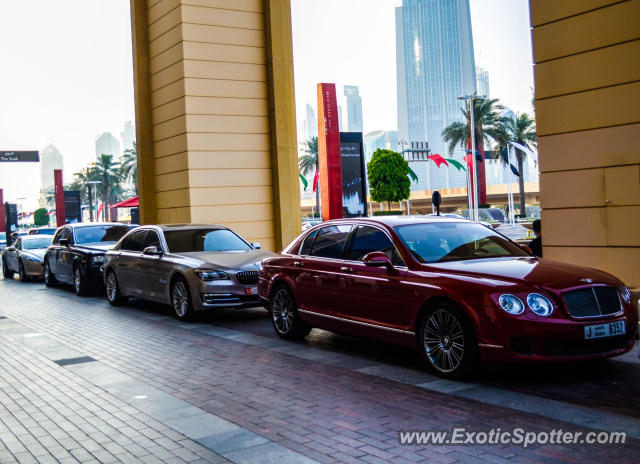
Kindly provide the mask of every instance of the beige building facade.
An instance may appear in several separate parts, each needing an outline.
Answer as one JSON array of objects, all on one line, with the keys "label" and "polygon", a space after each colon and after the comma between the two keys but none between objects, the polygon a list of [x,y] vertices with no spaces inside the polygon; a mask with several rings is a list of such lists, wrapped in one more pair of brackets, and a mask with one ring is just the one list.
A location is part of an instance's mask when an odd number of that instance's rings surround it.
[{"label": "beige building facade", "polygon": [[299,233],[300,226],[290,13],[289,0],[131,0],[134,62],[134,77],[141,202],[141,223],[219,223],[229,226],[248,239],[260,242],[266,249],[280,249]]},{"label": "beige building facade", "polygon": [[536,116],[540,162],[540,202],[542,210],[542,232],[545,257],[605,270],[621,278],[629,286],[640,289],[640,0],[530,0],[535,77]]}]

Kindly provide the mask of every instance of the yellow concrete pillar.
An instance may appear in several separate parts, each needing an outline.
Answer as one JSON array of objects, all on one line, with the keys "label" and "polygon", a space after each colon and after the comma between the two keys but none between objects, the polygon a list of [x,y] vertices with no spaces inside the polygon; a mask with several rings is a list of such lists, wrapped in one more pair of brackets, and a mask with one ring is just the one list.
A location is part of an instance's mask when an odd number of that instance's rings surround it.
[{"label": "yellow concrete pillar", "polygon": [[290,16],[290,0],[131,0],[133,33],[137,133],[140,171],[141,219],[144,223],[217,223],[227,225],[251,241],[259,241],[266,249],[280,249],[299,233],[300,222]]},{"label": "yellow concrete pillar", "polygon": [[536,88],[536,114],[540,160],[540,201],[542,209],[542,232],[545,257],[606,270],[621,278],[631,287],[640,288],[640,21],[640,0],[530,0]]}]

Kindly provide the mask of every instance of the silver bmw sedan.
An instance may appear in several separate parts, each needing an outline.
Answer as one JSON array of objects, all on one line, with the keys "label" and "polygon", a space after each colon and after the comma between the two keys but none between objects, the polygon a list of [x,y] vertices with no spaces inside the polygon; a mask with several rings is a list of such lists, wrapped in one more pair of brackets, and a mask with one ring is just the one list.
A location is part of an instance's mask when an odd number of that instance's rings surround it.
[{"label": "silver bmw sedan", "polygon": [[122,305],[131,297],[143,299],[170,305],[179,319],[187,321],[196,311],[222,307],[236,307],[261,306],[257,292],[258,272],[262,260],[275,254],[260,250],[260,244],[247,242],[228,228],[218,225],[188,225],[158,225],[138,227],[127,234],[106,254],[103,269],[107,299],[113,305]]}]

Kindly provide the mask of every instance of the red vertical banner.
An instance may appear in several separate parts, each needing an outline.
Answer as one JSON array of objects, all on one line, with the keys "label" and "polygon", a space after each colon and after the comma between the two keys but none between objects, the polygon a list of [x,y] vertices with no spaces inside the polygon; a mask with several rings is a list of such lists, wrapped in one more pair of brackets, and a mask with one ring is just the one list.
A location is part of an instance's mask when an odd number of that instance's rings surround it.
[{"label": "red vertical banner", "polygon": [[4,203],[3,194],[3,189],[0,189],[0,232],[6,232],[6,216]]},{"label": "red vertical banner", "polygon": [[64,197],[63,174],[62,170],[56,169],[54,172],[55,194],[56,216],[56,220],[58,228],[59,227],[65,224],[66,221]]},{"label": "red vertical banner", "polygon": [[317,85],[318,107],[318,157],[322,212],[322,219],[325,220],[343,218],[342,195],[342,166],[340,148],[340,135],[335,84],[321,83]]}]

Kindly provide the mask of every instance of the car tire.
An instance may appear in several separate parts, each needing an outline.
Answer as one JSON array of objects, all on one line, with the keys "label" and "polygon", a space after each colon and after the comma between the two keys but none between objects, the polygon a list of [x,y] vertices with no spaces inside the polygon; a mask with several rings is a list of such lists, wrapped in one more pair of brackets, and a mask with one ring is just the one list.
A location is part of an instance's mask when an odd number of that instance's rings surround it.
[{"label": "car tire", "polygon": [[9,269],[6,263],[6,260],[3,256],[2,263],[2,267],[3,275],[5,279],[13,279],[14,273],[14,272]]},{"label": "car tire", "polygon": [[88,293],[88,283],[86,277],[83,277],[79,264],[75,264],[73,268],[73,285],[76,295],[81,296],[86,296]]},{"label": "car tire", "polygon": [[57,281],[54,275],[51,270],[50,265],[48,260],[45,260],[44,265],[44,282],[47,287],[55,287],[57,283]]},{"label": "car tire", "polygon": [[450,379],[462,379],[471,376],[477,359],[477,349],[476,338],[472,327],[465,314],[455,305],[445,302],[440,302],[429,308],[420,321],[419,330],[419,341],[421,352],[429,366],[441,376]]},{"label": "car tire", "polygon": [[301,319],[298,312],[294,297],[291,291],[288,287],[281,285],[274,290],[270,300],[269,311],[274,328],[277,334],[282,338],[292,340],[301,339],[307,336],[311,330],[311,327],[304,323]]},{"label": "car tire", "polygon": [[175,315],[180,320],[187,321],[193,318],[193,306],[189,287],[185,279],[181,277],[177,277],[174,281],[171,287],[171,306]]},{"label": "car tire", "polygon": [[18,275],[19,273],[19,278],[21,282],[25,282],[29,280],[29,278],[24,267],[23,261],[21,259],[19,262],[19,270]]},{"label": "car tire", "polygon": [[123,296],[120,291],[118,282],[117,277],[114,271],[110,270],[107,274],[105,286],[106,293],[107,299],[112,306],[120,306],[126,304],[128,298]]}]

